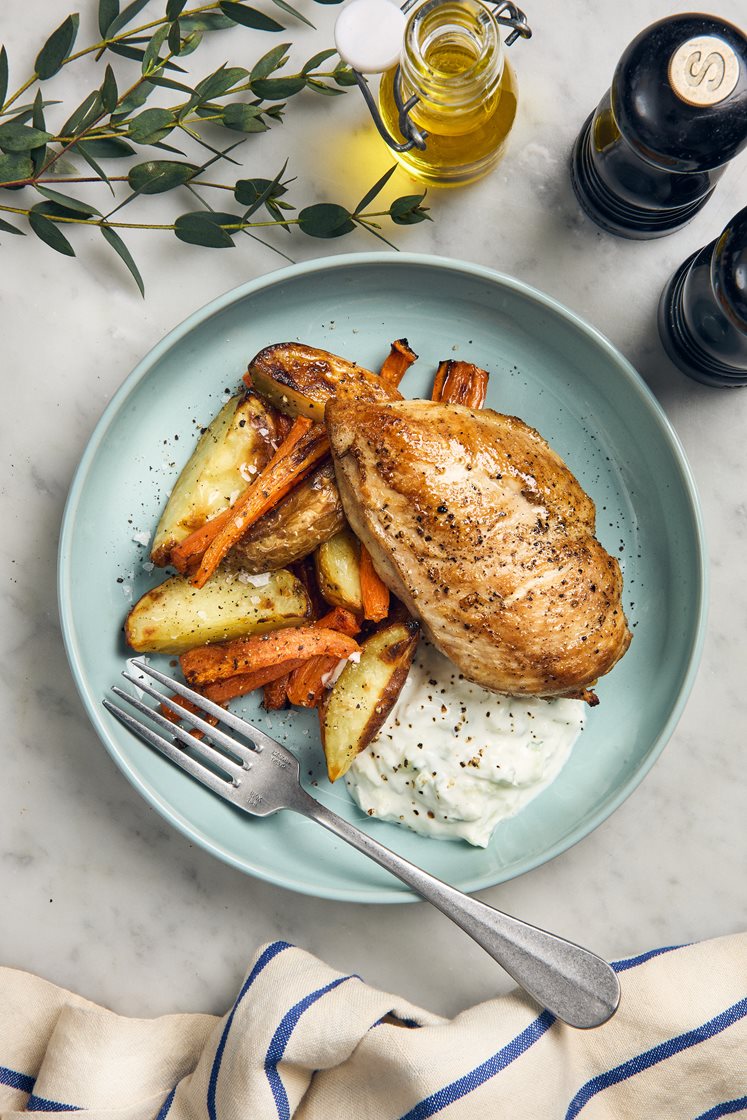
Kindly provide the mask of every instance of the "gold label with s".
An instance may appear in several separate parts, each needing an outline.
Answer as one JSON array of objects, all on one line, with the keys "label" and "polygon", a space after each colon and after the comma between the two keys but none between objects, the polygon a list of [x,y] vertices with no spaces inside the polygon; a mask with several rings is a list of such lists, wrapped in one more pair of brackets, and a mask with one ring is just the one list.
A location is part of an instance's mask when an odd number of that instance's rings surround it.
[{"label": "gold label with s", "polygon": [[717,36],[704,36],[691,39],[680,45],[671,57],[668,70],[669,83],[676,95],[687,104],[702,107],[716,104],[724,100],[734,89],[738,81],[740,68],[739,59],[730,45]]}]

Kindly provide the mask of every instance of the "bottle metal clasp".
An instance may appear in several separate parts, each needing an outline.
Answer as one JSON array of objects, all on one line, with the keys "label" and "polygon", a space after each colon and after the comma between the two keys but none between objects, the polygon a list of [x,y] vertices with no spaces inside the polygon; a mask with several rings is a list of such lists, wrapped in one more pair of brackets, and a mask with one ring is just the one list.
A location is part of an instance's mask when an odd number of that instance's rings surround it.
[{"label": "bottle metal clasp", "polygon": [[[364,22],[370,29],[373,0],[353,0],[341,13],[335,28],[336,45],[341,56],[351,67],[352,73],[368,107],[377,130],[384,141],[394,152],[406,152],[414,148],[425,150],[428,133],[418,128],[410,114],[421,99],[416,95],[403,100],[400,66],[396,67],[393,83],[393,95],[399,115],[398,124],[402,139],[392,136],[383,121],[378,106],[360,66],[356,35]],[[494,17],[498,25],[512,29],[504,44],[509,48],[518,38],[529,39],[532,35],[525,13],[509,0],[485,0],[492,7]],[[366,73],[384,72],[393,66],[392,51],[396,38],[404,33],[404,22],[387,20],[387,41],[378,43],[379,53],[374,52],[366,59]],[[405,0],[398,11],[406,15],[420,0]],[[385,6],[382,11],[396,7],[388,0],[383,0]],[[355,9],[360,11],[359,18],[362,23],[356,24]]]}]

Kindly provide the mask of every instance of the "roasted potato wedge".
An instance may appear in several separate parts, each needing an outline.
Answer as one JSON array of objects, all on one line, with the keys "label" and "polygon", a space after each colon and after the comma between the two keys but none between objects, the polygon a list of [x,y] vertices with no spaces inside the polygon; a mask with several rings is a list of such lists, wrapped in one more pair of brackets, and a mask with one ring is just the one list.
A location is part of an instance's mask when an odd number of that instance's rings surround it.
[{"label": "roasted potato wedge", "polygon": [[226,559],[227,564],[250,573],[264,572],[287,566],[313,552],[316,547],[336,534],[345,526],[345,520],[332,464],[328,462],[319,467],[284,499],[250,528],[231,550]]},{"label": "roasted potato wedge", "polygon": [[301,582],[290,571],[280,570],[268,575],[267,580],[255,585],[235,573],[219,569],[205,587],[198,590],[183,576],[175,576],[148,592],[135,604],[126,621],[125,634],[129,645],[138,652],[158,652],[178,654],[202,645],[234,639],[275,629],[299,625],[310,619],[310,600]]},{"label": "roasted potato wedge", "polygon": [[315,554],[315,562],[318,585],[323,597],[330,605],[344,607],[360,616],[363,611],[363,605],[360,580],[360,544],[350,529],[346,527],[319,546]]},{"label": "roasted potato wedge", "polygon": [[322,743],[326,759],[329,778],[333,782],[346,773],[355,758],[375,737],[391,711],[400,693],[412,663],[419,636],[419,625],[412,620],[390,625],[374,634],[363,643],[360,659],[357,663],[349,661],[339,678],[323,700],[319,710]]},{"label": "roasted potato wedge", "polygon": [[151,560],[158,566],[167,566],[172,548],[207,521],[228,507],[240,492],[245,489],[253,474],[262,469],[273,453],[272,440],[275,434],[275,422],[263,401],[255,393],[241,393],[229,399],[202,435],[192,455],[177,479],[157,527],[151,550]]},{"label": "roasted potato wedge", "polygon": [[298,343],[279,343],[261,350],[249,365],[248,371],[256,391],[279,411],[292,416],[304,416],[323,423],[325,403],[341,390],[354,394],[357,399],[402,399],[396,387],[387,385],[377,374],[326,351]]}]

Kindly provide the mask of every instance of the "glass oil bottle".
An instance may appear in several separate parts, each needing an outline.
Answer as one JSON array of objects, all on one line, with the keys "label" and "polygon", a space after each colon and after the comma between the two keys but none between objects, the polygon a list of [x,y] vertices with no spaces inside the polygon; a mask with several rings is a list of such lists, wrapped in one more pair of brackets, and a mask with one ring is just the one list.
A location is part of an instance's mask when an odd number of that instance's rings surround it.
[{"label": "glass oil bottle", "polygon": [[399,66],[383,74],[379,91],[379,110],[388,132],[396,136],[401,130],[402,104],[417,98],[409,113],[409,119],[426,139],[425,147],[396,152],[397,158],[409,173],[428,185],[444,187],[463,185],[477,180],[493,168],[504,153],[517,108],[516,77],[506,57],[494,12],[479,0],[428,0],[409,14]]}]

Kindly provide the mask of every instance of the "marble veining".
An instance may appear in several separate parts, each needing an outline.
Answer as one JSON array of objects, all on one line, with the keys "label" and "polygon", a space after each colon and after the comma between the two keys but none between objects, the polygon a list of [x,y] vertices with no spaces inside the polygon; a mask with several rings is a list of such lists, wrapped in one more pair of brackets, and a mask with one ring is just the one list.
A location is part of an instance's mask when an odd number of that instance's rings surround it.
[{"label": "marble veining", "polygon": [[[257,943],[281,936],[443,1015],[510,988],[508,977],[438,914],[422,906],[363,907],[299,897],[225,867],[167,826],[124,780],[90,728],[72,683],[60,637],[55,586],[57,540],[66,491],[88,438],[104,406],[131,368],[169,329],[213,297],[284,262],[270,250],[249,241],[228,254],[188,248],[165,236],[132,235],[130,242],[149,291],[143,303],[113,254],[81,231],[76,261],[62,258],[33,238],[3,238],[1,247],[0,338],[4,394],[0,419],[2,746],[0,793],[0,888],[5,905],[0,934],[0,963],[33,971],[132,1016],[183,1010],[224,1011]],[[536,37],[511,49],[520,82],[520,111],[508,155],[491,177],[467,191],[431,194],[434,221],[393,234],[402,249],[459,257],[505,271],[554,295],[599,328],[634,363],[658,397],[685,446],[702,499],[711,560],[710,618],[701,669],[683,718],[661,759],[631,798],[595,833],[547,866],[483,895],[488,901],[614,957],[659,945],[730,933],[745,925],[744,874],[747,856],[742,755],[747,644],[747,587],[743,578],[747,529],[747,390],[712,390],[684,379],[665,357],[656,332],[656,305],[662,286],[682,259],[713,238],[747,199],[747,156],[737,159],[692,225],[658,242],[631,243],[603,234],[579,212],[565,170],[574,135],[605,89],[624,45],[648,23],[671,10],[665,0],[631,0],[624,5],[526,0]],[[391,161],[374,136],[358,94],[334,101],[303,95],[289,104],[286,122],[242,148],[247,175],[274,171],[290,155],[294,200],[356,201]],[[14,65],[30,70],[43,33],[60,21],[59,0],[37,0],[31,21],[27,0],[4,0],[0,30]],[[260,33],[238,31],[208,44],[184,62],[198,78],[225,59],[244,64],[268,48]],[[280,233],[268,239],[296,260],[381,246],[361,233],[330,243]],[[335,9],[312,5],[318,33],[293,28],[294,58],[306,57],[329,42]],[[80,3],[83,38],[96,24],[93,0]],[[721,0],[718,12],[738,23],[743,0]],[[70,96],[89,89],[83,67]],[[396,193],[410,193],[402,172],[395,177]]]}]

